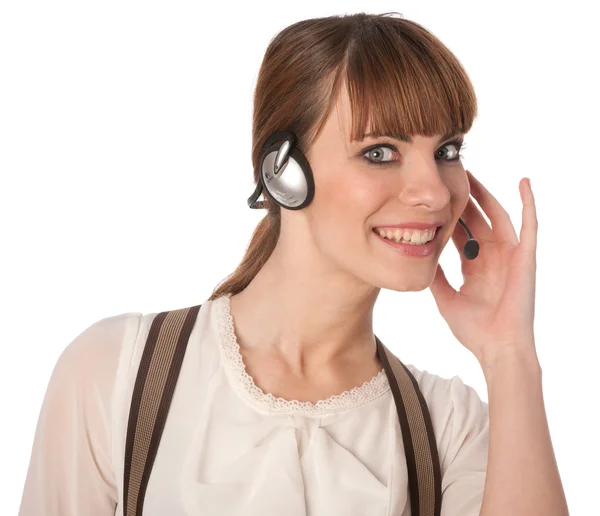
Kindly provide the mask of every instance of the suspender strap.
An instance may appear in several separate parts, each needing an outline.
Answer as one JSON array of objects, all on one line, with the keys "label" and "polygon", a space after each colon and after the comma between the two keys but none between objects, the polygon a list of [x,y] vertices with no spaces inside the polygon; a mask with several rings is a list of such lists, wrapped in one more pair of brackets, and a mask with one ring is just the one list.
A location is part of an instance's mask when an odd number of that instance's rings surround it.
[{"label": "suspender strap", "polygon": [[401,427],[408,471],[409,489],[412,516],[440,516],[442,499],[441,490],[441,477],[438,452],[430,416],[427,405],[414,377],[401,361],[375,336],[377,344],[377,352],[388,378],[395,403]]},{"label": "suspender strap", "polygon": [[[201,306],[197,305],[192,307],[158,313],[152,323],[142,356],[133,391],[127,431],[124,468],[123,516],[141,516],[147,487],[189,338]],[[388,378],[399,418],[406,457],[411,507],[411,516],[441,516],[441,477],[438,453],[429,411],[415,379],[408,369],[376,336],[377,353]]]},{"label": "suspender strap", "polygon": [[192,307],[158,313],[153,320],[142,356],[133,392],[127,431],[124,468],[124,489],[123,516],[141,516],[147,486],[158,448],[189,338],[201,305],[197,305]]}]

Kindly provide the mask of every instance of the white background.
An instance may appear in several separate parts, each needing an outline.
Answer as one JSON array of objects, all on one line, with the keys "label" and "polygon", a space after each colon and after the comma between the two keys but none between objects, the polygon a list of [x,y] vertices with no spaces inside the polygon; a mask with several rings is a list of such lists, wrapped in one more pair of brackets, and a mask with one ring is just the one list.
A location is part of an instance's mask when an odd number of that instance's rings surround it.
[{"label": "white background", "polygon": [[[597,509],[598,469],[599,288],[597,219],[600,199],[599,104],[597,20],[586,3],[514,2],[421,1],[235,2],[52,1],[4,1],[0,8],[0,170],[2,357],[0,364],[2,514],[17,514],[39,411],[51,372],[60,353],[82,330],[101,318],[125,312],[158,312],[202,303],[240,261],[254,227],[266,212],[249,210],[245,201],[254,189],[250,157],[252,96],[260,63],[268,43],[277,32],[300,19],[362,11],[377,13],[396,11],[428,28],[458,56],[472,79],[479,101],[480,116],[467,136],[464,163],[506,207],[519,235],[521,224],[520,178],[531,177],[539,224],[535,335],[542,370],[545,402],[554,447],[572,515],[588,515]],[[444,377],[458,375],[487,401],[485,380],[475,357],[453,337],[428,290],[404,293],[382,290],[375,312],[375,333],[406,362]],[[439,260],[455,289],[461,286],[459,255],[451,240]]]}]

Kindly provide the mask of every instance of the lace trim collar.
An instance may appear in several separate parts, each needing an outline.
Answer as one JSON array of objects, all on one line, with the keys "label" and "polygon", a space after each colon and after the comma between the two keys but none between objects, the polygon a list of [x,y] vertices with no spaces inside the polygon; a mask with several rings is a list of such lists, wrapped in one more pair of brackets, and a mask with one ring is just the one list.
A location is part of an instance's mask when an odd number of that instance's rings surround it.
[{"label": "lace trim collar", "polygon": [[309,401],[289,400],[266,393],[254,383],[253,378],[247,373],[234,330],[233,318],[230,311],[230,300],[231,294],[227,294],[213,300],[213,304],[216,314],[219,333],[219,341],[225,364],[234,382],[246,400],[269,412],[278,414],[323,415],[359,407],[381,396],[390,389],[388,378],[383,369],[370,380],[366,381],[363,385],[319,401],[315,404]]}]

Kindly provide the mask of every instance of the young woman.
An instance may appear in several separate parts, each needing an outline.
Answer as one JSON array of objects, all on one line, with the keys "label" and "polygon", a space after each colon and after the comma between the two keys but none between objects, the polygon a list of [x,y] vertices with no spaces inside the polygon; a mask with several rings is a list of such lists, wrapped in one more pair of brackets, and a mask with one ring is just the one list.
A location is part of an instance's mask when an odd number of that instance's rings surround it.
[{"label": "young woman", "polygon": [[[265,142],[277,131],[291,131],[312,172],[314,197],[303,206],[287,209],[265,192],[266,217],[259,223],[240,266],[202,303],[194,324],[143,503],[144,516],[225,515],[350,516],[411,515],[407,457],[390,382],[377,351],[371,316],[381,287],[399,292],[431,289],[440,313],[457,339],[477,357],[488,384],[489,406],[456,375],[449,380],[407,364],[428,407],[442,474],[442,516],[564,515],[568,512],[548,432],[533,331],[537,224],[533,194],[526,179],[518,184],[524,208],[520,240],[504,208],[460,162],[461,144],[478,111],[473,87],[457,58],[433,35],[417,23],[393,16],[360,14],[304,20],[285,28],[269,43],[255,91],[252,161],[259,184]],[[54,369],[40,415],[20,509],[20,516],[122,515],[125,444],[134,383],[154,315],[132,312],[104,318],[84,330],[63,352]],[[465,222],[481,246],[477,260],[461,259],[465,283],[457,293],[449,284],[437,260],[450,239],[461,251],[467,239],[461,222]],[[470,198],[471,192],[491,221],[491,228]],[[411,321],[399,316],[399,330]],[[233,236],[236,227],[223,227]]]}]

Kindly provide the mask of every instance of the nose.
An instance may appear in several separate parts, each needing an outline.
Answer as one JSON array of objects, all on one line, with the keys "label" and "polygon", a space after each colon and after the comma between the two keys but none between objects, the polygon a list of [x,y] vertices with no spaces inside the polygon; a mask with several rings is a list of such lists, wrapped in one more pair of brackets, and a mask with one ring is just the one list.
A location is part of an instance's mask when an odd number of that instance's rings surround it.
[{"label": "nose", "polygon": [[447,206],[451,198],[450,191],[444,182],[440,172],[439,165],[430,161],[420,160],[420,162],[407,165],[402,172],[400,182],[399,198],[404,204],[412,206],[426,205],[432,212],[440,212]]}]

